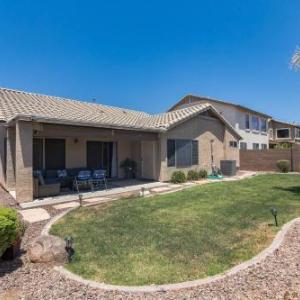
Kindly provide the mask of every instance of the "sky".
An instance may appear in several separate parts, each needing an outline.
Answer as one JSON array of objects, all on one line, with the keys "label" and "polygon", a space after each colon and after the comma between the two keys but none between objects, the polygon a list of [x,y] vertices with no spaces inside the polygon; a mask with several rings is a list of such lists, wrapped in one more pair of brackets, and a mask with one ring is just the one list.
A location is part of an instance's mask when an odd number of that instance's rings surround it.
[{"label": "sky", "polygon": [[187,94],[207,96],[240,104],[266,113],[283,120],[293,122],[300,122],[300,71],[291,70],[289,63],[296,46],[300,44],[300,0],[249,0],[165,1],[161,0],[143,1],[102,1],[50,0],[52,1],[0,0],[0,86],[15,89],[90,101],[94,99],[99,103],[156,113],[165,111]]}]

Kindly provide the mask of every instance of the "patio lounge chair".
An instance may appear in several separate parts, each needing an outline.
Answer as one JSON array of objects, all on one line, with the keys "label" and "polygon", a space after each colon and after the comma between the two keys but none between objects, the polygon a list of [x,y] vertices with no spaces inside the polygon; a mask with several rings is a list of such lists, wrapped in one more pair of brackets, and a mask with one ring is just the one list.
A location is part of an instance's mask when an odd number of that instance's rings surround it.
[{"label": "patio lounge chair", "polygon": [[88,187],[92,189],[92,178],[91,171],[89,170],[81,170],[83,171],[79,171],[78,175],[76,176],[74,181],[73,186],[77,191],[79,194],[79,188],[81,187],[86,188]]},{"label": "patio lounge chair", "polygon": [[55,196],[59,195],[60,191],[60,183],[45,183],[45,181],[41,171],[36,171],[34,172],[33,185],[33,193],[35,198],[37,198]]},{"label": "patio lounge chair", "polygon": [[104,184],[105,189],[107,189],[107,188],[106,171],[101,169],[97,170],[94,170],[93,175],[93,186],[94,184],[97,188],[98,187],[103,184]]}]

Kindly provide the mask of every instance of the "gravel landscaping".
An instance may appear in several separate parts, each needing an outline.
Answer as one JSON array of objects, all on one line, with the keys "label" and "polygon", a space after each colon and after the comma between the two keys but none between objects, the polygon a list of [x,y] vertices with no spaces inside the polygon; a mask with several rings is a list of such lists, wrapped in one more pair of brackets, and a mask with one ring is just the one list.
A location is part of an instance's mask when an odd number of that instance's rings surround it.
[{"label": "gravel landscaping", "polygon": [[[90,288],[71,280],[65,278],[52,269],[52,265],[38,264],[33,264],[28,261],[24,252],[21,258],[9,263],[5,262],[0,262],[0,299],[26,299],[24,300],[47,299],[285,299],[300,299],[300,223],[297,223],[290,229],[285,238],[284,242],[276,252],[261,263],[240,272],[233,276],[229,276],[224,279],[211,284],[202,285],[196,288],[192,288],[169,292],[153,293],[130,293],[106,291]],[[47,221],[30,224],[23,239],[22,249],[25,249],[32,239],[38,235]],[[53,216],[61,212],[48,207],[47,211]]]}]

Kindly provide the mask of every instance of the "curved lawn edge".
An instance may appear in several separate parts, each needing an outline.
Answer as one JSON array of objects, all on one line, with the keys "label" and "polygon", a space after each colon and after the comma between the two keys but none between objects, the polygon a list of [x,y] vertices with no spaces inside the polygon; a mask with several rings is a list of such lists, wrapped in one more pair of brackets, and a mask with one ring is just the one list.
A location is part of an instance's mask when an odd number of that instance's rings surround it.
[{"label": "curved lawn edge", "polygon": [[[171,284],[154,285],[134,286],[125,286],[102,283],[82,278],[82,277],[71,272],[62,266],[54,266],[53,269],[68,279],[73,280],[90,287],[110,291],[133,292],[143,292],[147,293],[152,292],[162,292],[176,290],[186,288],[190,288],[212,283],[225,278],[225,277],[233,275],[252,266],[261,262],[270,255],[271,255],[280,247],[284,240],[286,234],[292,226],[299,222],[300,224],[300,216],[283,225],[279,232],[277,233],[270,246],[249,260],[242,263],[222,273],[201,279]],[[43,235],[49,235],[49,232],[53,224],[77,207],[69,209],[51,219],[51,221],[46,224],[41,233]]]}]

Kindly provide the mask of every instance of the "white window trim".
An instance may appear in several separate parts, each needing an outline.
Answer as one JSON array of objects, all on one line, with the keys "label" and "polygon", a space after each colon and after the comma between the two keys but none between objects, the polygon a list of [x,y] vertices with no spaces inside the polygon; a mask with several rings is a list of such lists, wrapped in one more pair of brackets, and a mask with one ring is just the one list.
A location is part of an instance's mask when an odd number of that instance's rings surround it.
[{"label": "white window trim", "polygon": [[[291,128],[276,128],[276,139],[282,140],[286,140],[291,139]],[[289,132],[289,137],[283,138],[278,137],[278,130],[288,130]]]},{"label": "white window trim", "polygon": [[[251,115],[248,113],[246,113],[245,116],[245,129],[246,131],[250,131],[252,126],[251,125]],[[246,128],[246,124],[247,116],[249,117],[249,128]]]},{"label": "white window trim", "polygon": [[[259,124],[260,130],[262,134],[267,134],[268,132],[268,120],[264,118],[260,118]],[[261,126],[262,125],[262,121],[265,121],[266,123],[266,129],[267,130],[263,131]]]},{"label": "white window trim", "polygon": [[[252,114],[254,115],[251,115],[251,126],[252,132],[257,133],[261,132],[260,131],[260,118],[256,115]],[[253,125],[253,117],[257,118],[258,122],[258,129],[254,128]]]}]

